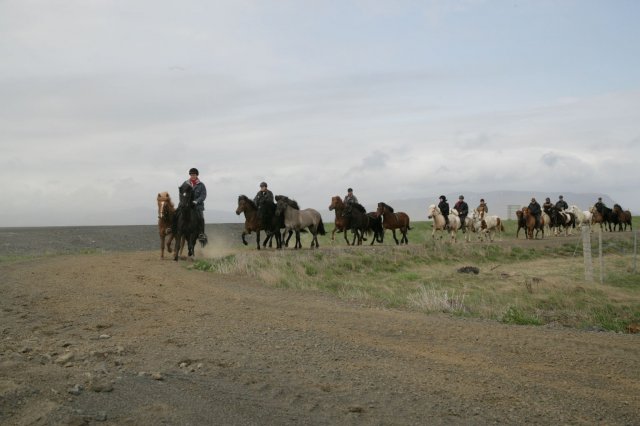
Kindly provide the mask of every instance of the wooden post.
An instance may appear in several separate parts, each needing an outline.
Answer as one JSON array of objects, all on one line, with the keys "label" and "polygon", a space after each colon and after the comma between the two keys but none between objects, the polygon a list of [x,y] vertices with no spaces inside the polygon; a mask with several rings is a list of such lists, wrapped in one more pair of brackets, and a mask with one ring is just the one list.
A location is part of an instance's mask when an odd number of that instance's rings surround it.
[{"label": "wooden post", "polygon": [[592,261],[591,246],[590,229],[586,226],[582,228],[583,254],[584,259],[585,277],[585,282],[592,283],[593,281],[593,266]]},{"label": "wooden post", "polygon": [[634,234],[634,254],[633,273],[636,274],[637,272],[637,246],[638,232],[640,232],[640,231],[636,231]]},{"label": "wooden post", "polygon": [[604,285],[604,266],[603,255],[602,250],[603,252],[602,243],[602,230],[600,230],[598,234],[599,242],[599,254],[600,274],[600,283]]}]

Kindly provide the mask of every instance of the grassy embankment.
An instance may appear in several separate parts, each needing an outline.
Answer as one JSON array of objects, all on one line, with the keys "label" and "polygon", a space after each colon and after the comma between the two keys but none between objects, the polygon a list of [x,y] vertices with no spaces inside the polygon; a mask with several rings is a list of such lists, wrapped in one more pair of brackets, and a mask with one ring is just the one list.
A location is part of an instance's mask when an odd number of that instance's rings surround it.
[{"label": "grassy embankment", "polygon": [[[333,294],[340,298],[370,306],[430,312],[446,312],[457,316],[491,319],[507,323],[535,325],[555,324],[578,328],[626,331],[629,325],[640,323],[640,273],[634,273],[633,234],[627,231],[625,238],[606,239],[603,245],[604,259],[604,284],[599,284],[598,237],[592,239],[594,282],[585,282],[582,249],[580,238],[550,237],[555,240],[564,239],[567,243],[539,244],[531,247],[508,244],[515,239],[515,222],[506,220],[506,231],[500,243],[465,243],[460,236],[457,243],[431,239],[431,222],[415,222],[409,234],[410,246],[396,246],[387,230],[384,245],[346,247],[342,234],[336,234],[336,242],[331,243],[329,234],[320,238],[321,250],[309,250],[310,236],[303,236],[303,250],[269,250],[257,252],[252,245],[225,257],[201,260],[194,265],[198,269],[226,274],[240,274],[254,277],[267,285],[301,291],[319,291]],[[481,272],[477,275],[457,272],[461,266],[477,266]],[[638,218],[634,218],[634,227],[638,228]]]}]

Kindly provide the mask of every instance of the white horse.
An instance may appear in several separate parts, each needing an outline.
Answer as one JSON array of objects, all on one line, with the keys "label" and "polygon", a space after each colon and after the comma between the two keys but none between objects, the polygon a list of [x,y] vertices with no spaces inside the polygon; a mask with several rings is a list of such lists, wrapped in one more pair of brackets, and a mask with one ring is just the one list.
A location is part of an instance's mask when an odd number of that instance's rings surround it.
[{"label": "white horse", "polygon": [[[446,222],[444,216],[438,207],[432,204],[428,209],[428,218],[433,220],[432,229],[432,238],[435,238],[435,231],[441,231],[446,232],[445,227]],[[457,239],[457,232],[461,225],[461,222],[459,218],[455,209],[452,209],[450,214],[448,215],[449,221],[449,230],[451,238],[455,242]]]},{"label": "white horse", "polygon": [[499,217],[494,215],[490,216],[485,214],[484,211],[480,211],[474,210],[473,215],[473,226],[475,231],[478,232],[480,240],[483,240],[483,235],[489,238],[489,241],[493,242],[494,236],[497,235],[499,240],[501,237],[501,232],[504,232],[504,227],[502,221]]},{"label": "white horse", "polygon": [[573,213],[575,217],[576,226],[579,230],[584,226],[590,226],[591,224],[592,214],[588,211],[581,211],[578,206],[572,205],[565,211]]}]

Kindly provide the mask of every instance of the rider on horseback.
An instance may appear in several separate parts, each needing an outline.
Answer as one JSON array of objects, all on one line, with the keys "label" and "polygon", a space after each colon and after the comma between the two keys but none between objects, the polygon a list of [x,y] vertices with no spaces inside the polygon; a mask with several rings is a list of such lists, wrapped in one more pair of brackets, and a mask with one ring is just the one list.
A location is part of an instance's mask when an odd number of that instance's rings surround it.
[{"label": "rider on horseback", "polygon": [[192,202],[198,215],[199,225],[199,231],[198,240],[207,240],[207,237],[205,233],[205,222],[203,213],[205,209],[204,204],[207,194],[205,185],[198,179],[199,171],[195,168],[191,168],[189,171],[190,178],[186,181],[191,185],[194,190],[194,198]]},{"label": "rider on horseback", "polygon": [[559,198],[559,199],[556,203],[556,208],[561,211],[566,210],[568,209],[568,205],[566,201],[564,201],[563,196],[564,195],[560,195]]},{"label": "rider on horseback", "polygon": [[465,196],[461,195],[459,197],[459,201],[455,204],[454,208],[458,211],[458,215],[460,219],[461,223],[461,229],[464,234],[466,232],[466,228],[465,224],[467,215],[468,215],[469,209],[468,204],[464,201],[464,197]]},{"label": "rider on horseback", "polygon": [[353,194],[353,190],[352,188],[348,188],[348,192],[344,199],[343,203],[344,203],[346,208],[345,208],[343,212],[343,216],[347,216],[350,214],[353,204],[357,204],[359,202],[358,201],[357,197]]},{"label": "rider on horseback", "polygon": [[257,193],[253,200],[256,205],[258,209],[258,214],[261,222],[264,226],[265,219],[264,217],[267,211],[263,207],[267,204],[274,204],[274,197],[272,192],[268,188],[268,184],[264,181],[260,183],[260,189]]},{"label": "rider on horseback", "polygon": [[444,217],[445,221],[445,230],[449,230],[449,205],[444,195],[439,196],[440,203],[439,201],[438,207]]},{"label": "rider on horseback", "polygon": [[532,198],[530,203],[528,207],[531,214],[535,217],[536,223],[536,228],[540,227],[541,219],[541,208],[539,204],[536,200],[535,198]]}]

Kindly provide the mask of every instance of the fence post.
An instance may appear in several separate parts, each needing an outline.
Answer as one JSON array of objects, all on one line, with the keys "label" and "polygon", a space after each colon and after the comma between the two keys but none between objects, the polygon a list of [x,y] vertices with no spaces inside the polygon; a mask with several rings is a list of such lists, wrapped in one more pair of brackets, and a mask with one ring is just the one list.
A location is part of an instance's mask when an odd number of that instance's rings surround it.
[{"label": "fence post", "polygon": [[604,263],[603,259],[602,234],[602,230],[599,230],[598,234],[599,244],[599,251],[600,279],[600,283],[604,285]]},{"label": "fence post", "polygon": [[640,232],[640,231],[636,231],[634,234],[634,254],[633,273],[636,274],[637,272],[637,246],[638,232]]},{"label": "fence post", "polygon": [[593,282],[593,269],[591,248],[591,244],[590,229],[584,225],[582,229],[583,255],[584,259],[585,277],[585,281],[591,283]]}]

